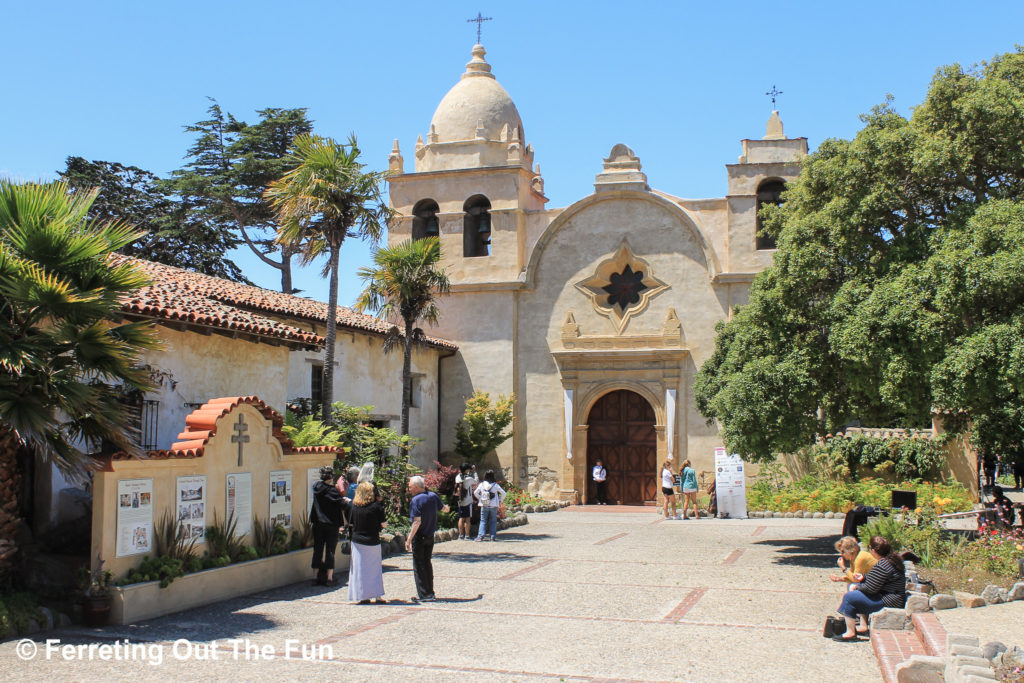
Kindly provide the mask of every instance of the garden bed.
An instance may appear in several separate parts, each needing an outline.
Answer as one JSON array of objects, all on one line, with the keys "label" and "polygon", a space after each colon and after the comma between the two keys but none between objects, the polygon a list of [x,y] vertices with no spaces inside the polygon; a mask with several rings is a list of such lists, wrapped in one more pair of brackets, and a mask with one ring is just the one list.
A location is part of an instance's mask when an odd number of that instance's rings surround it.
[{"label": "garden bed", "polygon": [[[287,553],[187,574],[177,578],[164,589],[157,580],[112,588],[112,605],[109,623],[121,625],[132,623],[236,597],[307,580],[311,577],[312,548],[306,548]],[[347,571],[350,557],[337,553],[336,558],[336,572]]]}]

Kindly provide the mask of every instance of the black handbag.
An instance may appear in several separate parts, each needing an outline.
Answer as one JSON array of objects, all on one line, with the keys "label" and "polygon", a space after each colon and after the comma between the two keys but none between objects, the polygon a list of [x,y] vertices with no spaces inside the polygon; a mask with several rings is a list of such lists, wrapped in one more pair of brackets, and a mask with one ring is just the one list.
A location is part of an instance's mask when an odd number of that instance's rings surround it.
[{"label": "black handbag", "polygon": [[833,636],[842,635],[846,632],[846,623],[844,618],[833,616],[828,616],[825,622],[822,635],[826,638],[832,638]]},{"label": "black handbag", "polygon": [[347,515],[345,518],[344,535],[341,544],[341,553],[344,555],[351,555],[351,546],[352,526],[348,519]]}]

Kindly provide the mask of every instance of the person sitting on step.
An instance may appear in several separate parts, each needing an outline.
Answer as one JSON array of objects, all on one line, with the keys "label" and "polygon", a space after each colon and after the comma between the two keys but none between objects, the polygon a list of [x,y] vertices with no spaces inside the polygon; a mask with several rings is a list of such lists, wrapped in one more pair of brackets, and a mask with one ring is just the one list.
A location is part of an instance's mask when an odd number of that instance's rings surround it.
[{"label": "person sitting on step", "polygon": [[868,615],[879,611],[885,607],[904,608],[906,600],[906,583],[905,570],[902,558],[893,552],[889,541],[880,536],[873,536],[869,543],[869,551],[876,560],[875,565],[856,588],[845,593],[838,610],[846,622],[846,632],[832,639],[841,642],[852,642],[858,640],[858,635],[869,635]]},{"label": "person sitting on step", "polygon": [[853,590],[857,584],[861,583],[877,561],[870,552],[862,550],[860,544],[856,538],[851,536],[845,536],[836,542],[835,547],[840,556],[837,561],[838,569],[845,571],[843,575],[830,575],[830,580],[834,582],[844,581],[848,583],[847,590]]}]

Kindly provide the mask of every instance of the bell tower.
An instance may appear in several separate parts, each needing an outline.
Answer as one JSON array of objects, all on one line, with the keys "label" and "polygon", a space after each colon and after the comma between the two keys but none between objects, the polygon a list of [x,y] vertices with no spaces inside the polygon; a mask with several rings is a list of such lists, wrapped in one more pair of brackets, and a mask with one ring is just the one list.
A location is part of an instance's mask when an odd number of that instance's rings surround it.
[{"label": "bell tower", "polygon": [[440,237],[443,262],[453,286],[469,290],[517,281],[526,261],[527,213],[542,211],[546,202],[539,167],[533,167],[534,150],[526,141],[520,114],[508,93],[495,79],[483,46],[477,43],[460,79],[446,94],[435,111],[425,140],[421,134],[414,145],[414,170],[408,171],[397,139],[389,158],[391,203],[398,215],[389,227],[389,243],[432,236]]}]

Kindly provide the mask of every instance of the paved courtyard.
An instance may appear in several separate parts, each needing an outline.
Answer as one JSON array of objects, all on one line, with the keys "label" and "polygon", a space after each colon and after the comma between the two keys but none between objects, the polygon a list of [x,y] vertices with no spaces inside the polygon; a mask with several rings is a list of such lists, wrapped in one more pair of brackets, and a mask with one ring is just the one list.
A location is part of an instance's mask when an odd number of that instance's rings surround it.
[{"label": "paved courtyard", "polygon": [[[456,541],[435,546],[437,603],[415,604],[409,554],[384,560],[388,605],[348,605],[345,586],[334,589],[295,585],[125,627],[55,631],[38,638],[39,651],[32,662],[19,661],[16,641],[0,644],[0,657],[7,680],[133,680],[158,676],[173,679],[416,681],[451,680],[525,681],[532,680],[605,681],[879,681],[880,673],[869,643],[841,644],[820,637],[821,623],[840,601],[841,588],[827,580],[840,521],[800,519],[664,521],[651,508],[571,507],[558,512],[530,515],[530,524],[501,533],[497,543]],[[132,661],[64,661],[55,651],[47,661],[45,638],[59,638],[62,644],[141,642],[163,658],[159,664],[136,651]],[[216,650],[198,645],[217,641]]]}]

